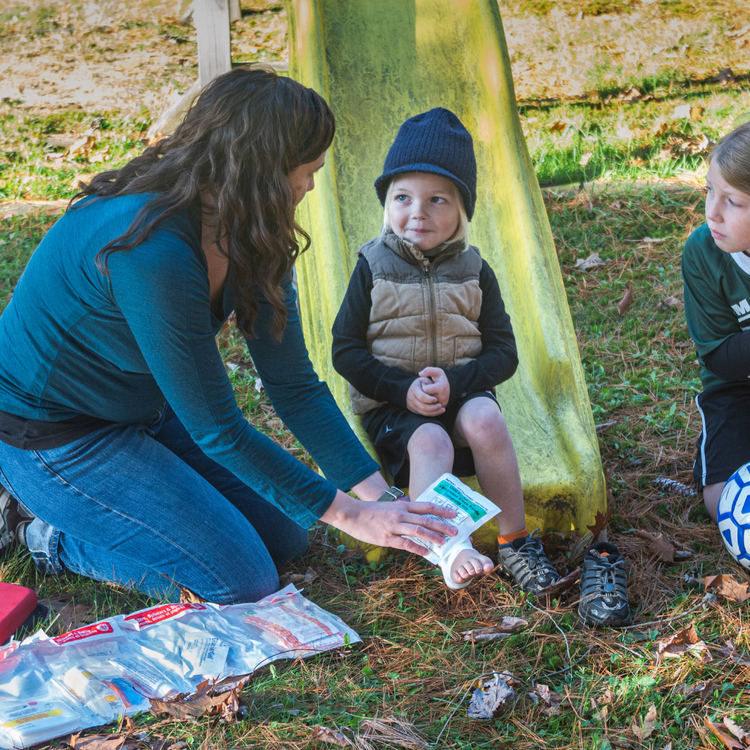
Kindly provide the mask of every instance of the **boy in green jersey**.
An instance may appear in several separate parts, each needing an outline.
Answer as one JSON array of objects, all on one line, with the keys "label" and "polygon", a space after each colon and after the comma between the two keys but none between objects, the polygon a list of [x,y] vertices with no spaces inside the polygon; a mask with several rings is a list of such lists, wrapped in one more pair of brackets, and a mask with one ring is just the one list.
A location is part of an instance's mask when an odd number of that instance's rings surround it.
[{"label": "boy in green jersey", "polygon": [[726,481],[743,464],[750,462],[750,286],[750,123],[746,123],[723,138],[711,154],[707,178],[706,223],[694,231],[687,240],[682,259],[686,319],[689,332],[696,345],[701,371],[703,391],[695,400],[702,419],[702,431],[698,440],[694,476],[697,486],[703,489],[704,502],[711,517],[716,520],[718,503]]}]

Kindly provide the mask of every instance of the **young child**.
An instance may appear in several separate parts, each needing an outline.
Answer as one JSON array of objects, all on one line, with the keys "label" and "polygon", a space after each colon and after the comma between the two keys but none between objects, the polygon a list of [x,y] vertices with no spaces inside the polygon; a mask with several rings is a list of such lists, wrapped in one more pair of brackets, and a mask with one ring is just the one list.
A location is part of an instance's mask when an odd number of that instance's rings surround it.
[{"label": "young child", "polygon": [[[333,329],[333,364],[349,382],[352,405],[399,486],[409,483],[409,497],[416,498],[444,472],[476,476],[485,495],[502,509],[497,518],[500,568],[525,591],[536,593],[559,579],[538,538],[527,533],[519,471],[513,444],[492,389],[513,375],[518,363],[514,338],[495,275],[476,248],[468,244],[468,223],[473,215],[476,197],[476,166],[472,138],[456,115],[441,107],[408,119],[400,128],[375,187],[386,212],[382,234],[359,249],[359,258]],[[492,571],[493,562],[467,545],[442,572],[450,588],[463,588],[474,576]]]},{"label": "young child", "polygon": [[686,243],[682,258],[685,310],[689,333],[695,343],[702,368],[701,377],[703,391],[695,400],[702,419],[702,431],[698,439],[694,475],[697,486],[703,489],[704,503],[712,519],[716,520],[719,499],[725,483],[738,468],[750,460],[750,262],[750,122],[735,129],[722,139],[711,153],[707,177],[706,222],[692,233]]}]

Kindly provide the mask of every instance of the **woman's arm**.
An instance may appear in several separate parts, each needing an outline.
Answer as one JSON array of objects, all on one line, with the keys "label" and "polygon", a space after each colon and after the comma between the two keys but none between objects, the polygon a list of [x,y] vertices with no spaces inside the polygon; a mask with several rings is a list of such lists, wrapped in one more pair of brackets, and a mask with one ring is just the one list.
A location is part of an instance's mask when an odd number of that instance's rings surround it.
[{"label": "woman's arm", "polygon": [[326,383],[321,381],[312,366],[305,343],[296,302],[296,294],[290,280],[285,283],[287,314],[287,323],[281,341],[275,341],[269,332],[272,315],[271,305],[259,299],[259,310],[255,328],[258,338],[247,340],[247,345],[260,378],[280,418],[311,455],[328,479],[340,489],[347,490],[354,488],[377,472],[379,468],[358,440],[338,407]]}]

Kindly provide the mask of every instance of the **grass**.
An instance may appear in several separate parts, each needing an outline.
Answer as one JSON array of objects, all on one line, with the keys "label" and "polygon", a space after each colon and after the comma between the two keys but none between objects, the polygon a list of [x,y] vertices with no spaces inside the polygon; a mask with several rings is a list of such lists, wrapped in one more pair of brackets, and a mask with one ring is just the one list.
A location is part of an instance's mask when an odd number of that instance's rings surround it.
[{"label": "grass", "polygon": [[[444,748],[518,748],[719,747],[702,722],[728,715],[748,728],[748,670],[719,652],[729,638],[741,653],[750,650],[750,633],[744,606],[721,601],[702,608],[698,577],[723,571],[750,578],[732,563],[689,484],[699,421],[692,400],[701,387],[682,308],[667,301],[683,297],[678,261],[686,236],[703,221],[701,191],[637,185],[625,190],[547,199],[547,210],[555,240],[614,503],[609,535],[628,559],[630,599],[639,627],[622,633],[583,630],[575,617],[576,589],[550,604],[546,615],[498,578],[450,595],[435,571],[418,559],[394,555],[382,563],[365,564],[322,527],[316,527],[310,552],[293,570],[319,573],[304,593],[343,618],[362,636],[365,643],[305,661],[281,662],[258,671],[242,695],[249,719],[234,725],[212,720],[164,724],[149,716],[136,721],[150,736],[194,748],[270,748],[325,747],[311,736],[316,724],[356,729],[364,718],[393,715],[415,724],[423,736]],[[709,9],[687,2],[638,3],[624,0],[528,0],[503,9],[519,96],[519,110],[540,183],[666,179],[695,182],[705,170],[702,139],[715,141],[750,104],[745,70],[734,61],[740,45],[728,34],[747,23],[742,6],[730,19],[720,1]],[[12,100],[1,103],[0,199],[69,199],[73,176],[119,166],[138,152],[153,113],[95,109],[50,111],[22,107]],[[0,559],[0,578],[34,587],[42,598],[70,599],[94,619],[143,607],[149,602],[138,594],[84,579],[39,577],[26,553],[17,551]],[[230,325],[218,339],[241,408],[253,424],[305,461],[311,460],[281,424],[262,390],[240,338]],[[0,313],[26,263],[55,217],[30,214],[0,221]],[[493,722],[469,721],[462,699],[477,676],[509,668],[520,681],[517,701]],[[705,662],[695,655],[659,660],[656,644],[692,621],[715,658]],[[526,618],[530,627],[497,643],[473,644],[456,639],[460,631],[494,624],[505,614]],[[693,551],[692,560],[677,564],[659,563],[633,530],[663,533]],[[284,18],[274,11],[271,30],[246,39],[245,55],[279,55],[268,41]],[[571,567],[573,540],[553,534],[546,541],[554,562],[563,572]],[[540,682],[562,696],[564,701],[554,713],[526,696]],[[653,63],[650,49],[661,36],[665,54],[692,44],[712,65],[690,54]],[[658,714],[656,732],[641,743],[629,728],[634,720],[642,721],[652,703]],[[165,44],[186,31],[156,18],[141,28]],[[93,137],[87,148],[71,156],[52,136],[80,137]],[[44,34],[61,15],[39,10],[29,22]],[[607,264],[584,273],[575,269],[575,262],[597,251]],[[701,106],[700,119],[672,118],[676,106]],[[632,284],[633,304],[622,317],[616,307]],[[710,80],[723,67],[734,67],[734,82]],[[637,18],[651,20],[626,41],[624,32]],[[583,61],[568,75],[563,70],[568,53]],[[682,24],[685,39],[666,38],[671,24]],[[1,10],[0,23],[12,26],[14,12]],[[52,635],[65,627],[52,618],[45,624]],[[250,34],[261,16],[245,15]],[[527,76],[532,62],[548,69]],[[653,480],[666,478],[678,483],[666,488]],[[625,52],[612,52],[616,36]],[[676,616],[660,626],[647,623]]]}]

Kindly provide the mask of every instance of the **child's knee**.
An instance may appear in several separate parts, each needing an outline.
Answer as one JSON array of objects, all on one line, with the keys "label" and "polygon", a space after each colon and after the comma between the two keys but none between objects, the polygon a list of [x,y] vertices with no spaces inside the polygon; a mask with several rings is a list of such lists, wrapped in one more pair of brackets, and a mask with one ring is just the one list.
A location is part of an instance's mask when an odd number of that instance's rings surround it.
[{"label": "child's knee", "polygon": [[450,437],[446,431],[437,424],[428,423],[420,426],[412,435],[407,445],[410,461],[421,458],[437,459],[452,458],[454,453],[453,445]]},{"label": "child's knee", "polygon": [[[491,445],[499,448],[505,446],[512,446],[510,435],[504,418],[497,404],[493,400],[481,398],[482,399],[474,399],[466,404],[462,410],[466,410],[464,414],[460,414],[461,426],[466,439],[470,446],[486,446]],[[471,409],[465,408],[472,405]]]}]

